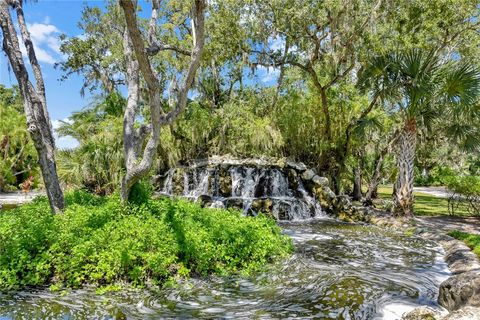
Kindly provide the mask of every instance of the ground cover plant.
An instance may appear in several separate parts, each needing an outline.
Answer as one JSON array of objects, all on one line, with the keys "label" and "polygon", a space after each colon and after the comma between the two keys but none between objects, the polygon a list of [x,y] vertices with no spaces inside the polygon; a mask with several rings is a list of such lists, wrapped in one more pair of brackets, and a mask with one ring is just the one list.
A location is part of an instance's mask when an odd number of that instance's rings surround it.
[{"label": "ground cover plant", "polygon": [[480,257],[480,235],[476,234],[472,234],[459,231],[453,231],[449,233],[449,235],[457,239],[464,241],[473,251],[475,253]]},{"label": "ground cover plant", "polygon": [[124,206],[118,194],[107,197],[98,197],[82,191],[77,191],[66,194],[66,211],[60,215],[52,215],[46,198],[40,198],[32,203],[0,213],[0,291],[27,286],[53,285],[56,289],[63,286],[76,288],[85,285],[106,286],[111,284],[128,283],[135,285],[160,284],[179,276],[198,275],[202,276],[212,273],[223,275],[239,273],[247,274],[255,271],[278,258],[287,256],[292,249],[291,240],[280,232],[274,221],[264,216],[246,217],[235,211],[202,208],[196,204],[181,200],[164,199],[136,201]]}]

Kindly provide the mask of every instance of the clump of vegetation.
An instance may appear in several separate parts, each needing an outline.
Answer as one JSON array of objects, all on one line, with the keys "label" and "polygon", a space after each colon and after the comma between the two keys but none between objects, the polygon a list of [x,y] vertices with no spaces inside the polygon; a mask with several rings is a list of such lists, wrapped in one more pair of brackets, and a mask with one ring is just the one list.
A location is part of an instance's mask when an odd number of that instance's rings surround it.
[{"label": "clump of vegetation", "polygon": [[78,287],[86,284],[104,286],[124,282],[142,286],[147,283],[160,284],[174,277],[193,275],[248,273],[259,270],[268,263],[285,256],[292,250],[291,240],[280,232],[274,221],[266,217],[260,216],[255,218],[242,216],[239,212],[204,208],[186,201],[169,199],[149,200],[141,204],[123,205],[117,193],[109,197],[99,197],[79,190],[66,195],[67,207],[63,215],[52,215],[48,203],[44,198],[0,215],[0,289],[4,289],[51,284],[55,286]]},{"label": "clump of vegetation", "polygon": [[470,234],[465,232],[457,231],[453,231],[449,233],[449,235],[457,239],[464,241],[473,251],[476,254],[480,257],[480,235]]},{"label": "clump of vegetation", "polygon": [[36,187],[39,181],[38,158],[26,126],[26,118],[24,114],[21,98],[18,91],[18,87],[6,88],[0,84],[0,183],[0,192],[16,190],[27,180]]},{"label": "clump of vegetation", "polygon": [[471,175],[466,176],[453,176],[447,179],[447,187],[451,194],[448,202],[449,204],[449,213],[454,214],[461,210],[467,211],[471,215],[480,215],[480,177]]}]

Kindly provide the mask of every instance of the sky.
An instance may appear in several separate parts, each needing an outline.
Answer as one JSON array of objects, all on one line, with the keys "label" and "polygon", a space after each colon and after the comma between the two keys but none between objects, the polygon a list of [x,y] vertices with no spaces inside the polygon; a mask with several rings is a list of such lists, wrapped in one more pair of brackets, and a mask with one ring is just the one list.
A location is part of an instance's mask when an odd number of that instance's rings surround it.
[{"label": "sky", "polygon": [[[37,2],[31,1],[24,1],[24,8],[25,16],[38,59],[40,63],[45,83],[48,109],[54,129],[62,121],[67,121],[72,112],[80,110],[92,101],[92,95],[87,92],[83,98],[80,93],[83,81],[81,75],[72,75],[67,80],[61,81],[62,71],[54,67],[55,63],[60,62],[65,59],[59,49],[60,45],[59,35],[64,34],[70,37],[75,36],[81,36],[82,32],[77,25],[81,17],[82,8],[86,5],[103,7],[104,1],[60,0],[38,0]],[[8,61],[3,51],[0,55],[0,84],[10,87],[16,84],[15,76],[8,66]],[[270,85],[275,82],[279,71],[261,67],[250,81],[265,85]],[[67,148],[72,148],[78,145],[77,141],[70,137],[57,137],[57,145],[60,149]],[[272,48],[281,44],[279,40],[272,39]],[[11,15],[14,20],[16,20],[16,15]]]}]

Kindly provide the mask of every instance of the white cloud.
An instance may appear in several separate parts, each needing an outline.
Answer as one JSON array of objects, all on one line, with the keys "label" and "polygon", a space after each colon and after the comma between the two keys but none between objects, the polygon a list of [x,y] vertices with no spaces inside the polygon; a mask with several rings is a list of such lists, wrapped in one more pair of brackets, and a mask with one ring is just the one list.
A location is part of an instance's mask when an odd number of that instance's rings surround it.
[{"label": "white cloud", "polygon": [[70,136],[66,136],[64,137],[57,137],[56,140],[56,147],[61,150],[68,149],[73,149],[79,146],[79,142],[74,138]]},{"label": "white cloud", "polygon": [[[59,36],[61,32],[56,26],[50,23],[50,19],[47,15],[42,23],[35,23],[31,24],[27,23],[27,29],[29,30],[30,34],[38,61],[43,62],[49,64],[53,64],[59,60],[61,56],[60,47],[60,43]],[[26,50],[22,41],[20,48],[23,55],[27,58]]]},{"label": "white cloud", "polygon": [[268,45],[271,50],[276,51],[278,50],[283,52],[283,51],[285,47],[285,39],[279,36],[275,36],[277,37],[270,37],[268,40]]},{"label": "white cloud", "polygon": [[265,83],[271,82],[272,81],[277,80],[280,74],[280,70],[277,68],[271,67],[267,67],[259,66],[258,68],[257,66],[257,71],[259,71],[259,78],[260,76],[262,82]]},{"label": "white cloud", "polygon": [[58,149],[71,149],[75,148],[79,146],[79,142],[74,138],[71,136],[65,136],[59,137],[57,130],[61,124],[63,122],[72,123],[71,119],[66,118],[62,120],[53,120],[52,123],[56,145]]}]

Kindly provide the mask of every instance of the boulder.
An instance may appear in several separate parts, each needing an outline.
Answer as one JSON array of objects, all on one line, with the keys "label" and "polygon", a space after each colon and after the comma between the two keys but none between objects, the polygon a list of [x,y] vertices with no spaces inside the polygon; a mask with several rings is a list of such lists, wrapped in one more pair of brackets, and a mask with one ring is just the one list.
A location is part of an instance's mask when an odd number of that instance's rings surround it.
[{"label": "boulder", "polygon": [[440,285],[438,303],[450,311],[454,311],[459,309],[464,306],[471,306],[480,307],[480,271],[470,271],[458,274],[451,277],[446,280]]},{"label": "boulder", "polygon": [[243,199],[239,198],[230,198],[226,200],[225,205],[228,208],[234,208],[242,210],[244,205]]},{"label": "boulder", "polygon": [[231,175],[227,168],[223,167],[220,168],[219,177],[219,192],[222,197],[227,197],[231,196],[232,192],[232,182]]},{"label": "boulder", "polygon": [[315,175],[311,180],[316,186],[329,187],[329,182],[328,178],[324,177],[321,177],[317,175]]},{"label": "boulder", "polygon": [[449,314],[444,318],[441,319],[443,320],[480,320],[480,308],[476,307],[464,307]]},{"label": "boulder", "polygon": [[208,195],[200,195],[197,199],[198,203],[199,201],[201,205],[203,207],[210,207],[212,205],[213,201],[212,197]]},{"label": "boulder", "polygon": [[308,181],[312,180],[312,178],[316,175],[314,171],[311,169],[310,169],[306,170],[306,171],[302,173],[301,177],[304,181]]},{"label": "boulder", "polygon": [[401,320],[435,320],[440,319],[440,313],[437,311],[431,308],[426,306],[421,306],[423,307],[418,307],[407,313],[402,316]]},{"label": "boulder", "polygon": [[184,178],[185,170],[182,168],[176,168],[173,175],[172,180],[172,190],[173,194],[178,196],[183,195],[184,191]]},{"label": "boulder", "polygon": [[273,202],[271,199],[267,198],[263,199],[257,199],[253,200],[251,207],[252,210],[258,213],[261,212],[271,215],[272,208],[273,204]]},{"label": "boulder", "polygon": [[286,167],[289,168],[293,169],[298,172],[303,172],[307,170],[307,168],[305,164],[301,162],[295,162],[291,160],[287,160],[285,163]]},{"label": "boulder", "polygon": [[288,169],[287,171],[287,175],[289,186],[289,188],[296,191],[299,185],[299,180],[297,172],[293,169]]},{"label": "boulder", "polygon": [[455,274],[476,270],[480,270],[480,264],[476,256],[464,242],[454,240],[456,241],[447,241],[443,243],[445,250],[446,254],[445,259],[449,266],[450,271]]}]

